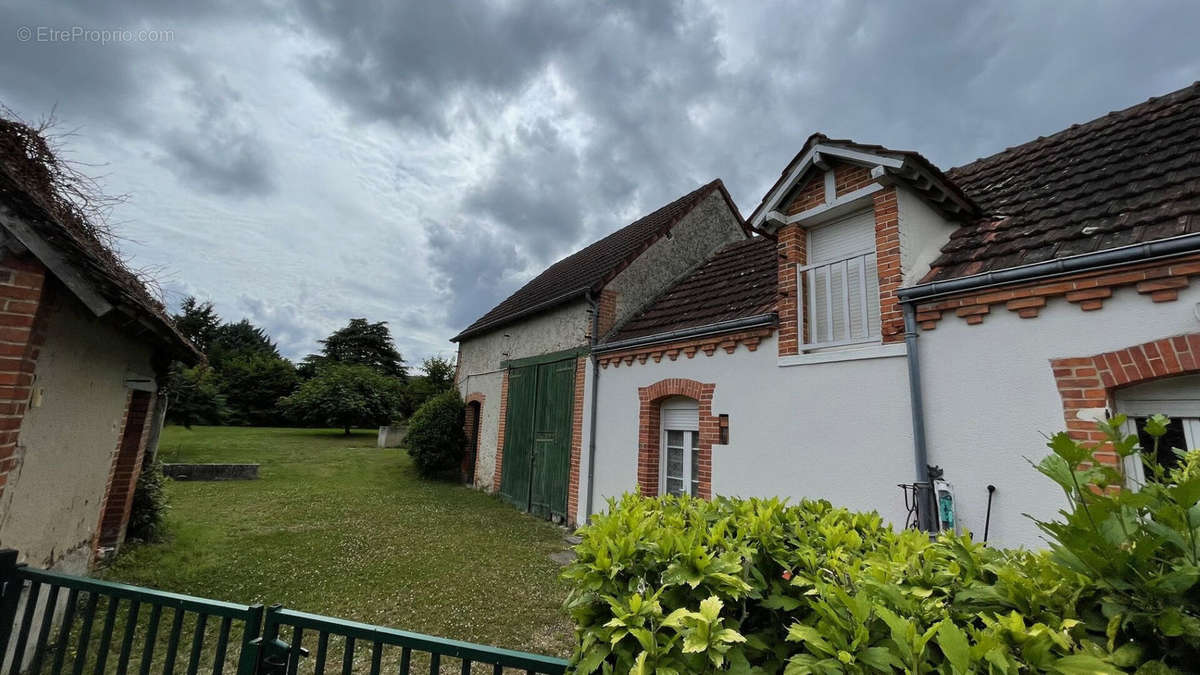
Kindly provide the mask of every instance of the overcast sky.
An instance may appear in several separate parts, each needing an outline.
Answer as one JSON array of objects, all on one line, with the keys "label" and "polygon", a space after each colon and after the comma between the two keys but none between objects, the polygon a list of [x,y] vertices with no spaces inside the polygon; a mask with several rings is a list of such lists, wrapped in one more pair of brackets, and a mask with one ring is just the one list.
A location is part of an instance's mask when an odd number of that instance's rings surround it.
[{"label": "overcast sky", "polygon": [[[1199,2],[893,2],[865,3],[551,2],[511,0],[489,3],[314,0],[300,3],[2,0],[0,21],[0,100],[29,122],[55,111],[74,160],[93,164],[107,192],[131,197],[113,216],[135,267],[155,268],[173,310],[187,293],[212,301],[225,319],[247,318],[267,328],[287,356],[300,357],[352,316],[388,321],[407,360],[454,352],[446,340],[551,262],[715,177],[723,178],[744,214],[749,213],[811,132],[919,151],[944,169],[1188,85],[1200,77]],[[104,45],[103,35],[73,31],[131,31]]]}]

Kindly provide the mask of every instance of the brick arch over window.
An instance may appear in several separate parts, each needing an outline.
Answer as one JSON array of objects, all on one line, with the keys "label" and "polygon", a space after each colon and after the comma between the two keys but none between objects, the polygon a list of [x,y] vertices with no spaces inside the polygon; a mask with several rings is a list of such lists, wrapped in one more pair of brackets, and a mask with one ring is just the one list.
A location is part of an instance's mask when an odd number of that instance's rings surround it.
[{"label": "brick arch over window", "polygon": [[680,378],[669,378],[639,389],[640,410],[639,419],[638,485],[644,496],[658,495],[660,479],[659,468],[661,453],[660,407],[663,400],[670,397],[683,396],[697,401],[699,421],[698,456],[699,473],[698,482],[699,496],[708,500],[712,495],[712,448],[719,436],[719,419],[712,414],[711,406],[715,384]]},{"label": "brick arch over window", "polygon": [[[1103,441],[1105,436],[1096,430],[1094,420],[1112,408],[1112,395],[1116,389],[1157,379],[1178,375],[1200,373],[1200,332],[1161,339],[1091,356],[1055,359],[1050,362],[1062,401],[1068,434],[1078,441]],[[1097,455],[1103,460],[1115,465],[1119,462],[1115,453]]]}]

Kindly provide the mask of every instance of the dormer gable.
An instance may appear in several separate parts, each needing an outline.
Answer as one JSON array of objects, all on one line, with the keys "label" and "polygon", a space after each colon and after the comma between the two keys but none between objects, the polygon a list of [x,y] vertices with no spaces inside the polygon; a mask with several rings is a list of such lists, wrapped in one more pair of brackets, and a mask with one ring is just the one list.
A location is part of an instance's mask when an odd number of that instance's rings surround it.
[{"label": "dormer gable", "polygon": [[839,217],[855,210],[859,201],[888,186],[902,184],[948,220],[962,221],[979,215],[979,208],[933,165],[916,152],[890,150],[882,146],[859,144],[852,141],[830,139],[822,134],[813,134],[786,168],[748,220],[751,226],[764,232],[774,232],[784,225],[806,221],[820,222]]},{"label": "dormer gable", "polygon": [[790,360],[812,355],[831,359],[829,352],[884,346],[902,341],[902,317],[896,291],[920,278],[954,230],[979,215],[979,208],[934,166],[917,153],[836,140],[818,134],[811,136],[751,216],[750,225],[777,238],[780,261],[778,271],[779,355]]}]

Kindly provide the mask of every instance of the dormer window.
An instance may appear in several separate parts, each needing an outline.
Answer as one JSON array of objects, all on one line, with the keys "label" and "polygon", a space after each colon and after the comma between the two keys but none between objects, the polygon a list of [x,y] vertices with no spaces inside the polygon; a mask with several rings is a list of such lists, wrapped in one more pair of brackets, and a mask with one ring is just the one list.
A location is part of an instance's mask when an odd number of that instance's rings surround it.
[{"label": "dormer window", "polygon": [[798,267],[798,293],[804,325],[801,349],[808,350],[880,342],[880,300],[875,239],[875,220],[873,211],[869,209],[836,221],[813,227],[806,232],[807,265]]}]

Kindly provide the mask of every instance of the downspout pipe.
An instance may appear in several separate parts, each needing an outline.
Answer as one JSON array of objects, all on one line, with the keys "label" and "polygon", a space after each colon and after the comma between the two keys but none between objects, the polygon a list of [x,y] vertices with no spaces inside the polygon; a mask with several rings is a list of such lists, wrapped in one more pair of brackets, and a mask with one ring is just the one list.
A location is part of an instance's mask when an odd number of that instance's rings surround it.
[{"label": "downspout pipe", "polygon": [[922,388],[921,384],[918,336],[914,304],[905,301],[902,306],[910,398],[911,418],[915,469],[918,483],[929,481],[928,468],[928,461]]},{"label": "downspout pipe", "polygon": [[594,472],[595,468],[596,440],[598,405],[598,379],[600,370],[598,366],[598,357],[595,348],[599,340],[599,306],[598,301],[594,294],[589,291],[587,298],[592,314],[592,326],[590,338],[590,356],[592,376],[591,389],[589,436],[587,466],[587,479],[586,483],[587,491],[585,503],[584,522],[590,521],[590,517],[593,513]]}]

